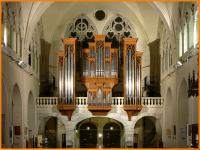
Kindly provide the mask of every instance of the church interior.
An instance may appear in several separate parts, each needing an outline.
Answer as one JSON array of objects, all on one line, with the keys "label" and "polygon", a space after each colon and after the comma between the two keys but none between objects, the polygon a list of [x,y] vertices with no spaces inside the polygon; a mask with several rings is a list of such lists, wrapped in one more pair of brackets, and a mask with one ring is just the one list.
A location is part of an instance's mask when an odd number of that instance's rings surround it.
[{"label": "church interior", "polygon": [[199,143],[198,132],[198,65],[199,59],[198,52],[199,48],[198,37],[198,2],[192,2],[88,2],[25,2],[1,2],[1,8],[2,73],[2,147],[7,148],[180,148],[193,147],[197,148]]}]

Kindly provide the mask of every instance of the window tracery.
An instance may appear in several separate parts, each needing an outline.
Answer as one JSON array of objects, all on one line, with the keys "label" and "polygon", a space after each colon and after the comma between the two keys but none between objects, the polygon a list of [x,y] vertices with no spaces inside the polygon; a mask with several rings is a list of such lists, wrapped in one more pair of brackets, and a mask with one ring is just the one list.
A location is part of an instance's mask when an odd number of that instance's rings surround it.
[{"label": "window tracery", "polygon": [[64,37],[72,37],[76,38],[80,41],[82,41],[86,39],[89,40],[87,39],[92,39],[97,32],[97,30],[91,21],[86,16],[82,15],[80,16],[74,20],[72,24],[70,26],[66,31]]},{"label": "window tracery", "polygon": [[119,15],[117,15],[113,17],[104,28],[103,30],[103,34],[106,34],[108,39],[115,39],[119,41],[120,39],[120,42],[123,37],[135,37],[137,36],[134,29],[133,28],[126,18],[123,17]]}]

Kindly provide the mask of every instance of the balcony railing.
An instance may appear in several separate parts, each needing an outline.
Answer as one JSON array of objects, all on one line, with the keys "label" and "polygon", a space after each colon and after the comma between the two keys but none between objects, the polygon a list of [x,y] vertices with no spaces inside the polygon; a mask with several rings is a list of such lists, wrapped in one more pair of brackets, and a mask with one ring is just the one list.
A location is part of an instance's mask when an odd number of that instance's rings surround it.
[{"label": "balcony railing", "polygon": [[[88,103],[88,98],[86,97],[76,97],[75,104],[77,106],[85,106],[92,105],[101,106],[106,105],[104,106],[110,105],[115,106],[132,105],[142,105],[144,107],[163,107],[164,103],[164,99],[161,97],[143,97],[140,99],[132,99],[130,104],[130,99],[126,99],[125,101],[124,97],[112,97],[112,98],[110,103]],[[46,106],[44,107],[50,106],[54,106],[58,105],[59,99],[58,97],[37,97],[36,100],[36,105],[39,106]]]},{"label": "balcony railing", "polygon": [[36,105],[40,107],[41,106],[46,106],[44,107],[51,106],[56,106],[58,103],[58,97],[37,97],[36,100]]},{"label": "balcony railing", "polygon": [[142,102],[141,102],[144,107],[163,107],[164,103],[164,99],[161,97],[142,97]]},{"label": "balcony railing", "polygon": [[76,98],[75,102],[76,106],[87,106],[88,104],[88,98],[86,97],[76,97]]}]

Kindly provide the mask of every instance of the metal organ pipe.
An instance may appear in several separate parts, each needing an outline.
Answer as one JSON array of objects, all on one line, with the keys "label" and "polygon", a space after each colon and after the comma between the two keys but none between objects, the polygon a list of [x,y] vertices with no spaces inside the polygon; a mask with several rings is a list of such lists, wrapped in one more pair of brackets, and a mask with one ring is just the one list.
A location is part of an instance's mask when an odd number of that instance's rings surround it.
[{"label": "metal organ pipe", "polygon": [[140,95],[140,64],[141,63],[137,62],[137,97],[141,96]]},{"label": "metal organ pipe", "polygon": [[63,80],[63,75],[62,77],[63,73],[62,71],[63,63],[59,61],[59,96],[62,97],[62,87],[63,89],[62,85],[64,84],[62,84]]},{"label": "metal organ pipe", "polygon": [[65,93],[66,101],[67,103],[68,91],[68,59],[67,58],[68,52],[66,49],[65,63]]},{"label": "metal organ pipe", "polygon": [[102,46],[102,76],[105,76],[105,70],[104,72],[105,68],[104,57],[104,48]]},{"label": "metal organ pipe", "polygon": [[100,76],[100,46],[98,49],[98,76]]},{"label": "metal organ pipe", "polygon": [[135,88],[134,89],[135,81],[134,83],[135,75],[135,66],[134,68],[135,64],[135,61],[136,60],[132,59],[132,84],[131,82],[132,86],[132,97],[134,97],[134,90]]},{"label": "metal organ pipe", "polygon": [[102,68],[103,70],[102,64],[103,66],[102,61],[102,46],[100,49],[100,76],[102,76],[102,70],[103,72]]},{"label": "metal organ pipe", "polygon": [[96,54],[97,52],[96,59],[96,76],[99,76],[99,50],[97,46],[97,49]]},{"label": "metal organ pipe", "polygon": [[74,61],[73,58],[72,46],[70,45],[68,45],[66,50],[65,63],[65,68],[66,66],[65,73],[65,91],[66,103],[68,104],[72,103],[73,95],[74,94],[73,91],[73,81],[74,83],[73,79],[74,81],[73,77],[74,79],[73,74],[73,67],[74,69],[73,62]]},{"label": "metal organ pipe", "polygon": [[128,93],[128,86],[129,88],[128,83],[129,77],[128,79],[129,75],[128,77],[128,53],[127,51],[126,60],[126,95],[128,98],[129,94],[128,95],[129,91]]},{"label": "metal organ pipe", "polygon": [[133,65],[132,56],[132,51],[131,49],[131,53],[129,57],[130,57],[130,95],[129,95],[131,99],[133,92],[132,90],[133,90],[132,86],[133,87],[132,83],[133,77],[133,67],[132,69]]},{"label": "metal organ pipe", "polygon": [[71,86],[70,88],[71,80],[71,58],[70,49],[70,45],[68,48],[68,65],[69,69],[68,76],[68,90],[69,88],[68,95],[68,103],[70,103],[71,91]]},{"label": "metal organ pipe", "polygon": [[99,50],[100,54],[99,55],[99,65],[100,75],[98,76],[101,76],[101,72],[102,70],[101,69],[102,65],[101,60],[102,62],[101,55],[101,51],[102,53],[101,48],[100,46]]},{"label": "metal organ pipe", "polygon": [[74,94],[73,91],[74,86],[73,88],[74,83],[72,82],[74,82],[73,69],[74,69],[73,64],[74,64],[73,61],[74,63],[73,57],[73,53],[70,49],[71,56],[70,54],[71,58],[70,61],[71,59],[71,75],[70,76],[71,78],[70,83],[71,81],[70,87],[71,85],[70,89],[71,87],[70,101],[70,105],[72,103],[73,95]]},{"label": "metal organ pipe", "polygon": [[133,89],[133,87],[132,83],[134,79],[133,70],[134,72],[133,64],[132,53],[131,51],[130,60],[131,63],[130,68],[131,75],[130,86],[130,100],[132,104],[132,98],[134,94]]},{"label": "metal organ pipe", "polygon": [[131,94],[131,77],[132,79],[131,74],[131,53],[132,55],[131,50],[129,50],[129,69],[128,67],[129,73],[129,82],[128,80],[129,86],[129,98]]}]

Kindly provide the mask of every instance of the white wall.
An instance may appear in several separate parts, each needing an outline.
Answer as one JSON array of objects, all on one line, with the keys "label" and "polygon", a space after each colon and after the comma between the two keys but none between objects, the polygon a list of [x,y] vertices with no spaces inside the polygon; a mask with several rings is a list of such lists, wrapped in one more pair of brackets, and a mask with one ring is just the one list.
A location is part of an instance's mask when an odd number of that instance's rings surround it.
[{"label": "white wall", "polygon": [[[27,118],[28,112],[28,95],[31,90],[33,94],[33,98],[37,97],[39,93],[39,83],[35,78],[34,76],[30,75],[27,73],[22,69],[14,62],[7,56],[3,53],[2,56],[2,77],[3,81],[5,84],[3,88],[5,88],[6,93],[3,93],[4,97],[8,98],[7,99],[3,99],[4,102],[5,100],[7,104],[6,111],[6,119],[7,117],[6,125],[5,134],[10,135],[9,131],[12,125],[11,122],[12,115],[10,110],[12,109],[12,98],[14,101],[15,97],[10,93],[13,93],[13,89],[16,84],[19,88],[20,93],[21,97],[21,101],[22,107],[21,105],[22,111],[22,125],[21,129],[22,139],[22,147],[26,147],[26,142],[27,136],[24,132],[28,126]],[[6,135],[6,147],[11,147],[11,140],[8,135],[7,137]]]}]

